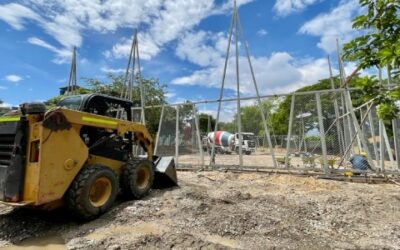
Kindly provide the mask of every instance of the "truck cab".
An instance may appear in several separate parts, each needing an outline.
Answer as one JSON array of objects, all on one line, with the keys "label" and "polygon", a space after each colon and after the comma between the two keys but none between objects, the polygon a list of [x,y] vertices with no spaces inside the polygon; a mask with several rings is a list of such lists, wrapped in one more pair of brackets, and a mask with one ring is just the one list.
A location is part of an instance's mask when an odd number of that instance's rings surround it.
[{"label": "truck cab", "polygon": [[[243,132],[241,133],[242,139],[242,150],[246,155],[250,155],[251,153],[255,153],[256,148],[255,145],[255,137],[254,133],[247,132]],[[239,137],[239,133],[235,133],[235,137],[234,150],[238,155],[239,153],[239,144],[240,142]]]}]

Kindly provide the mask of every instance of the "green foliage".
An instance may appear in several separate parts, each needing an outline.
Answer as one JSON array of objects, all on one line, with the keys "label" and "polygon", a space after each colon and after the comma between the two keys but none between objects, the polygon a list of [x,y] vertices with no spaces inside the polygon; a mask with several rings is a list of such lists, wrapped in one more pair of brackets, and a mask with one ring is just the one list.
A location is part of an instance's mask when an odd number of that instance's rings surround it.
[{"label": "green foliage", "polygon": [[232,133],[233,133],[237,132],[236,125],[236,119],[235,121],[229,122],[220,122],[218,126],[218,130],[225,131]]},{"label": "green foliage", "polygon": [[[299,95],[295,97],[295,117],[293,127],[293,134],[303,134],[302,130],[302,126],[304,122],[304,132],[306,133],[316,127],[318,123],[318,119],[315,96],[313,95]],[[275,135],[286,135],[288,131],[291,103],[292,96],[288,96],[281,101],[276,111],[271,114],[270,119],[271,128]],[[322,94],[321,97],[322,114],[324,118],[324,122],[329,125],[333,122],[334,106],[332,100],[335,94]],[[315,84],[298,89],[296,92],[302,92],[324,90],[332,88],[330,79],[324,79]],[[353,105],[358,106],[364,103],[363,96],[360,91],[353,91],[352,94]],[[340,83],[338,77],[334,77],[334,81],[335,87],[339,87]],[[357,77],[349,82],[349,86],[352,87],[356,86],[356,82]]]},{"label": "green foliage", "polygon": [[[391,72],[391,76],[395,81],[400,79],[400,15],[400,1],[396,0],[360,0],[360,5],[366,9],[366,13],[357,17],[353,21],[353,28],[364,33],[343,46],[345,53],[344,58],[351,61],[357,61],[362,69],[374,67],[383,68],[387,66]],[[395,103],[400,100],[399,95],[399,87],[389,90],[384,90],[380,85],[376,79],[367,77],[359,80],[358,85],[362,88],[365,95],[365,101],[375,98],[375,104],[378,105],[378,114],[381,119],[387,120],[391,120],[399,115],[399,110]]]},{"label": "green foliage", "polygon": [[199,116],[199,121],[200,133],[204,135],[208,133],[208,132],[212,132],[214,129],[216,121],[215,118],[210,115],[204,113],[200,113]]},{"label": "green foliage", "polygon": [[399,0],[360,0],[360,5],[366,8],[366,13],[357,17],[353,21],[353,28],[362,31],[364,34],[344,45],[345,53],[345,58],[352,61],[358,61],[362,68],[369,68],[374,66],[385,67],[390,64],[394,69],[398,69],[394,73],[397,75],[399,74],[400,58],[400,20],[399,16],[400,4]]}]

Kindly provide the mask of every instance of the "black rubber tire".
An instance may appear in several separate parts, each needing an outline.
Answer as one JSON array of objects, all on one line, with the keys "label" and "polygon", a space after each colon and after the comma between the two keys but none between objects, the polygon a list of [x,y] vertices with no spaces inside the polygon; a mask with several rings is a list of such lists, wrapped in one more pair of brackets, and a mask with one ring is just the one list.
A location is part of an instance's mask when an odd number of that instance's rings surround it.
[{"label": "black rubber tire", "polygon": [[[150,191],[153,185],[154,179],[154,170],[153,163],[146,159],[142,159],[136,158],[127,162],[122,168],[120,179],[120,184],[122,193],[126,198],[131,199],[139,199],[147,195]],[[146,186],[142,188],[140,188],[137,182],[139,170],[142,168],[146,168],[149,172],[149,177],[148,182]]]},{"label": "black rubber tire", "polygon": [[245,154],[247,155],[251,155],[251,151],[246,151]]},{"label": "black rubber tire", "polygon": [[[100,165],[92,165],[90,166],[85,166],[78,174],[68,190],[66,196],[66,201],[68,209],[77,217],[84,220],[90,220],[96,218],[110,209],[115,201],[119,191],[119,187],[118,178],[114,171],[107,167]],[[111,193],[108,199],[104,205],[97,207],[92,205],[89,195],[90,189],[94,182],[98,179],[103,177],[106,178],[111,182]]]}]

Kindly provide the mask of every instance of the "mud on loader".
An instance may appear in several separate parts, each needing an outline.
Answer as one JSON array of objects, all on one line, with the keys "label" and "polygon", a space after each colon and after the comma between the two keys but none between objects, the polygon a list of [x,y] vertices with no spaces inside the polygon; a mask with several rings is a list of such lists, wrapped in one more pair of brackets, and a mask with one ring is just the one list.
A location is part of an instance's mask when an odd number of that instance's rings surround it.
[{"label": "mud on loader", "polygon": [[[132,102],[103,95],[91,94],[66,97],[60,101],[57,108],[46,111],[44,104],[21,104],[19,116],[12,116],[0,117],[0,202],[8,205],[19,206],[25,206],[50,210],[64,205],[75,214],[84,219],[92,219],[109,210],[120,190],[126,197],[139,199],[146,195],[154,185],[163,186],[177,185],[176,171],[173,158],[161,158],[153,155],[153,140],[145,126],[139,123],[132,122],[131,115]],[[143,158],[133,154],[133,147],[141,147],[147,154]],[[116,119],[117,113],[126,119]]]}]

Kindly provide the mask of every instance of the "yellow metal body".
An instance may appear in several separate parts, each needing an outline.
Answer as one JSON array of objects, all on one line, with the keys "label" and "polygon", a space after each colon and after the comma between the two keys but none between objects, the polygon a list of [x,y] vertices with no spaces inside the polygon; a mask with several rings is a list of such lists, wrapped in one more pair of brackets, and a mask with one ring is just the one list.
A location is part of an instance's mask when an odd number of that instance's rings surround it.
[{"label": "yellow metal body", "polygon": [[[89,154],[89,150],[80,135],[80,131],[83,126],[88,126],[105,129],[111,131],[120,136],[125,136],[127,132],[131,132],[134,136],[134,143],[142,146],[146,149],[149,161],[153,159],[153,141],[149,133],[143,124],[126,121],[73,110],[59,108],[51,112],[59,112],[63,114],[68,122],[72,125],[70,129],[56,131],[52,131],[44,127],[41,117],[37,115],[32,115],[28,116],[29,124],[29,133],[27,147],[25,173],[25,177],[23,189],[23,200],[17,204],[10,203],[9,205],[14,205],[47,206],[53,208],[59,204],[71,184],[79,172],[85,164],[101,164],[109,167],[117,173],[119,173],[123,162]],[[38,157],[34,156],[38,153]]]}]

